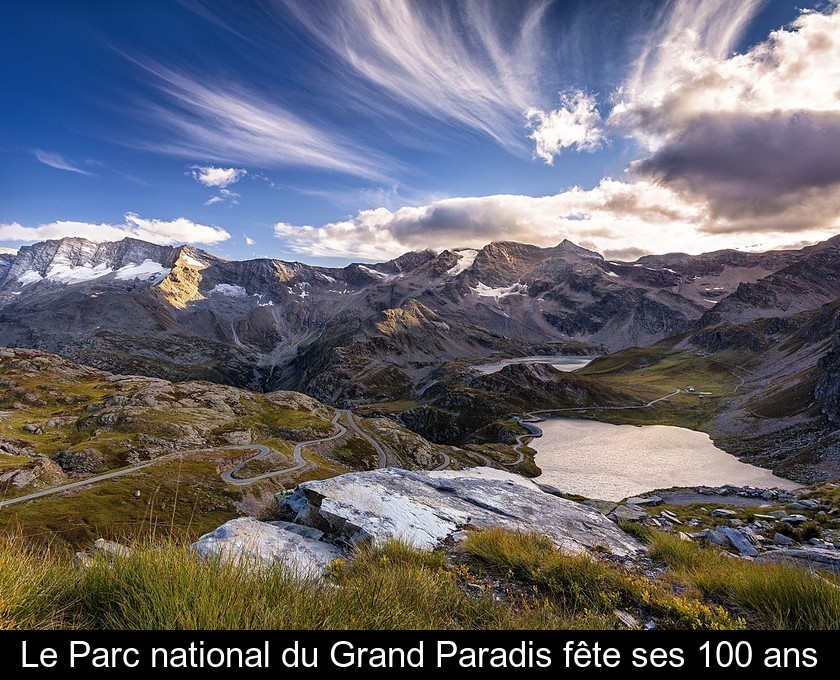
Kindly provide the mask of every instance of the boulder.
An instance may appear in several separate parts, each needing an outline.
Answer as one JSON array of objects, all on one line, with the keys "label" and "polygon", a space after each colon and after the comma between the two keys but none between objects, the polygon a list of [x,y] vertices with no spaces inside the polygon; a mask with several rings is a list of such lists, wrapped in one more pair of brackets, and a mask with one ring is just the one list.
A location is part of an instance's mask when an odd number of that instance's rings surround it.
[{"label": "boulder", "polygon": [[131,550],[128,546],[112,541],[101,538],[94,540],[93,547],[93,554],[100,553],[106,555],[110,558],[115,558],[126,557],[131,554]]},{"label": "boulder", "polygon": [[799,514],[794,514],[786,517],[782,518],[782,521],[791,524],[801,524],[809,521],[809,518],[803,515]]},{"label": "boulder", "polygon": [[603,515],[608,515],[618,506],[614,501],[610,501],[598,499],[588,499],[581,502],[586,505],[595,509]]},{"label": "boulder", "polygon": [[640,506],[655,506],[660,505],[664,502],[661,497],[654,495],[646,497],[631,497],[626,500],[626,504]]},{"label": "boulder", "polygon": [[792,546],[797,543],[791,538],[783,534],[776,532],[773,537],[774,544],[782,546]]},{"label": "boulder", "polygon": [[753,557],[757,556],[758,552],[746,536],[736,529],[729,527],[718,527],[717,532],[725,537],[731,546],[739,552],[742,556]]},{"label": "boulder", "polygon": [[212,532],[205,534],[191,545],[191,549],[203,557],[235,561],[240,563],[267,566],[281,564],[299,576],[314,577],[322,575],[331,561],[342,556],[335,546],[308,536],[303,532],[289,530],[287,523],[271,522],[262,522],[253,518],[240,518],[229,521]]},{"label": "boulder", "polygon": [[737,512],[729,509],[723,508],[717,508],[712,511],[711,516],[714,517],[731,517],[737,515]]},{"label": "boulder", "polygon": [[703,532],[704,537],[711,543],[723,547],[727,547],[730,545],[728,539],[721,532],[709,529],[708,529]]},{"label": "boulder", "polygon": [[641,545],[596,510],[581,504],[545,493],[529,480],[518,475],[488,467],[480,467],[454,471],[412,471],[394,468],[349,473],[325,480],[309,481],[298,486],[295,492],[281,501],[281,514],[299,524],[313,526],[352,543],[363,541],[382,542],[393,537],[421,548],[434,548],[465,525],[481,528],[497,527],[517,531],[531,531],[546,535],[558,548],[574,553],[581,553],[593,548],[605,549],[616,555],[627,556],[641,550]]},{"label": "boulder", "polygon": [[756,561],[793,564],[836,573],[840,573],[840,551],[828,549],[803,546],[799,547],[783,548],[763,553],[758,557]]},{"label": "boulder", "polygon": [[637,506],[629,506],[619,505],[606,516],[611,520],[615,522],[622,521],[640,521],[648,517],[648,514],[643,510]]}]

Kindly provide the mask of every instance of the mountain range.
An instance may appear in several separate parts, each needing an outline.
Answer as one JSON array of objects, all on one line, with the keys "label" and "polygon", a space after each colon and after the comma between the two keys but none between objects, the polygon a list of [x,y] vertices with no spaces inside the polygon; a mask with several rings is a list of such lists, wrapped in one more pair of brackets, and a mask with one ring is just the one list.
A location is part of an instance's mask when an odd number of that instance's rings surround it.
[{"label": "mountain range", "polygon": [[[387,262],[330,268],[270,259],[228,261],[191,246],[161,246],[132,239],[98,244],[77,237],[39,243],[0,256],[0,345],[53,352],[79,363],[122,374],[140,374],[175,381],[201,379],[260,391],[295,390],[340,407],[409,400],[401,419],[433,440],[462,444],[477,430],[444,434],[429,430],[417,408],[452,410],[453,393],[486,393],[503,375],[479,378],[469,367],[486,359],[541,354],[607,355],[619,373],[680,353],[729,361],[741,384],[707,429],[723,438],[773,440],[773,447],[833,460],[837,455],[840,347],[840,236],[807,248],[756,253],[727,250],[699,255],[673,254],[646,256],[632,262],[610,260],[566,240],[551,249],[510,242],[491,243],[483,248],[410,252]],[[523,395],[533,382],[556,382],[558,376],[519,366]],[[604,369],[598,387],[587,387],[603,401]],[[552,388],[538,384],[534,399]]]}]

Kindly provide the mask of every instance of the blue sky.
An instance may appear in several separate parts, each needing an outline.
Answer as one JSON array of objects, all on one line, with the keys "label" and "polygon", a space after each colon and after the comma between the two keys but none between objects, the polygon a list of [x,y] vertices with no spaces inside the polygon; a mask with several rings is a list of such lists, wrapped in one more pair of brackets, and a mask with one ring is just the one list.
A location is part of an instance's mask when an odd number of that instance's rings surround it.
[{"label": "blue sky", "polygon": [[146,0],[140,2],[6,2],[0,27],[0,83],[6,103],[0,137],[0,246],[11,249],[45,238],[76,235],[107,241],[127,234],[161,242],[191,242],[228,258],[264,256],[324,263],[385,259],[411,248],[475,247],[502,238],[551,245],[566,237],[619,258],[653,251],[780,247],[812,242],[840,232],[839,97],[831,94],[840,73],[840,14],[835,3],[770,1],[574,2],[299,0],[220,2]]}]

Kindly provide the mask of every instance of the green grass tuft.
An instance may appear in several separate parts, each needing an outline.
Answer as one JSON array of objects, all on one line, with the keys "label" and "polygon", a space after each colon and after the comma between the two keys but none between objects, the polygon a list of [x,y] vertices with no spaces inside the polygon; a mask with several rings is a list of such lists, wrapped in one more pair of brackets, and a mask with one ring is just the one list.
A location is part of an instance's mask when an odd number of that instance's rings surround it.
[{"label": "green grass tuft", "polygon": [[652,532],[650,537],[651,555],[663,559],[680,581],[698,588],[707,598],[742,611],[752,626],[764,629],[823,629],[840,630],[840,584],[836,578],[826,575],[819,575],[795,566],[757,563],[740,560],[715,550],[684,541],[663,532]]}]

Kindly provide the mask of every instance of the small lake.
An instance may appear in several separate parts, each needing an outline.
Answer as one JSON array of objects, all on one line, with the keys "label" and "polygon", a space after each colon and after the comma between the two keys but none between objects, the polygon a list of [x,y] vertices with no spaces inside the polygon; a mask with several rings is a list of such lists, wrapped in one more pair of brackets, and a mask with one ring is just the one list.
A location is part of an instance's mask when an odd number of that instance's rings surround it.
[{"label": "small lake", "polygon": [[494,362],[471,366],[470,368],[482,374],[491,374],[499,371],[505,367],[510,365],[524,363],[539,363],[549,365],[560,371],[567,372],[573,371],[581,368],[587,365],[597,357],[591,356],[586,357],[564,356],[546,356],[539,355],[533,356],[514,358],[501,360]]},{"label": "small lake", "polygon": [[534,481],[551,485],[563,491],[588,497],[616,501],[656,489],[677,486],[720,486],[725,484],[792,489],[801,485],[772,474],[769,470],[744,463],[715,446],[707,434],[683,428],[657,425],[650,426],[616,425],[583,419],[553,418],[537,424],[543,431],[543,436],[533,439],[528,445],[537,451],[535,460],[543,474]]}]

